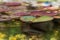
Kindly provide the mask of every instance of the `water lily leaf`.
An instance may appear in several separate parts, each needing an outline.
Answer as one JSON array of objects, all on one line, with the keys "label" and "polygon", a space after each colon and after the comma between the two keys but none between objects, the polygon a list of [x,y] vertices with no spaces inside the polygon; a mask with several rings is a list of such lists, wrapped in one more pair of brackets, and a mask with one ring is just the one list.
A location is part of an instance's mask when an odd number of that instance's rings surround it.
[{"label": "water lily leaf", "polygon": [[37,17],[34,21],[33,19],[33,22],[42,22],[52,20],[53,18],[49,16],[43,16],[38,18]]},{"label": "water lily leaf", "polygon": [[25,22],[31,21],[36,18],[32,16],[24,16],[20,18],[22,21],[27,21]]}]

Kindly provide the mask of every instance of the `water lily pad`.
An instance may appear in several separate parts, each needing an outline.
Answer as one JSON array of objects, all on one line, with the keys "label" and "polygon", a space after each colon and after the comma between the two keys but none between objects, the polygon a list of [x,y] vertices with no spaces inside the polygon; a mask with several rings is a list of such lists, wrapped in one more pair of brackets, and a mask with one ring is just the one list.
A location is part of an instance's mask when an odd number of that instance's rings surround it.
[{"label": "water lily pad", "polygon": [[36,18],[33,16],[23,16],[20,18],[22,21],[29,22],[27,21],[31,21]]},{"label": "water lily pad", "polygon": [[34,22],[41,22],[48,21],[53,19],[53,17],[47,16],[43,16],[38,18],[34,20],[32,21]]}]

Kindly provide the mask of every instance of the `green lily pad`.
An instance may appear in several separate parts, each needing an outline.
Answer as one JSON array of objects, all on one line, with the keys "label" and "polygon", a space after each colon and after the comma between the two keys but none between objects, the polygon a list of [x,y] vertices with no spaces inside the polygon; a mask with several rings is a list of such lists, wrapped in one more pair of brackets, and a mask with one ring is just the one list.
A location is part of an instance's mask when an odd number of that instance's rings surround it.
[{"label": "green lily pad", "polygon": [[49,21],[53,19],[53,17],[47,16],[42,16],[38,18],[37,17],[34,21],[33,19],[33,22],[42,22]]},{"label": "green lily pad", "polygon": [[33,16],[24,16],[20,18],[22,21],[28,22],[33,20],[34,19],[36,18]]}]

